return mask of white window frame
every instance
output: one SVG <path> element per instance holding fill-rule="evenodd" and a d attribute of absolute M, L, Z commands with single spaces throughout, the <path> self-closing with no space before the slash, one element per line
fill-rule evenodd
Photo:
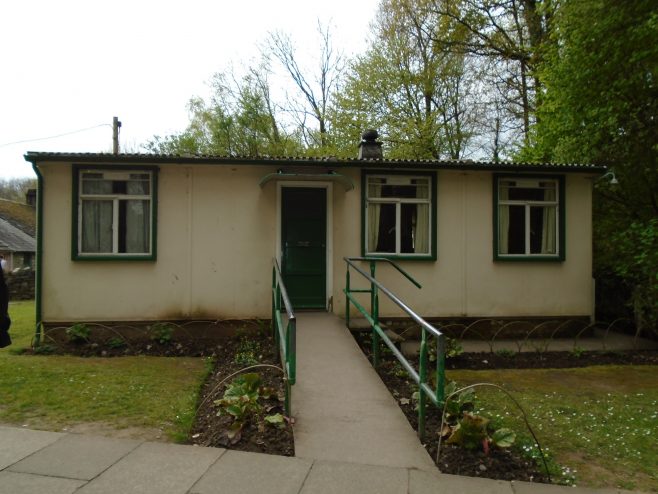
<path fill-rule="evenodd" d="M 156 192 L 155 169 L 127 168 L 113 169 L 89 167 L 79 167 L 76 175 L 77 185 L 77 231 L 75 259 L 79 260 L 84 259 L 111 258 L 122 259 L 155 259 L 155 242 L 156 230 L 155 226 L 156 208 L 155 200 Z M 119 252 L 119 202 L 129 200 L 149 201 L 149 246 L 147 252 L 133 252 L 125 253 Z M 84 201 L 112 201 L 112 252 L 84 252 L 82 244 L 83 236 L 83 221 L 82 206 Z M 83 194 L 83 183 L 84 175 L 89 173 L 103 174 L 103 179 L 129 179 L 131 174 L 149 175 L 149 194 L 118 194 L 114 193 L 104 194 Z"/>
<path fill-rule="evenodd" d="M 495 180 L 497 202 L 494 206 L 496 213 L 496 247 L 495 256 L 497 260 L 514 259 L 545 259 L 564 260 L 562 232 L 563 228 L 562 222 L 564 217 L 562 213 L 564 192 L 564 180 L 558 177 L 532 176 L 509 176 L 498 175 Z M 524 253 L 500 253 L 500 246 L 501 224 L 500 217 L 500 206 L 523 206 L 525 224 Z M 555 236 L 555 253 L 531 253 L 531 210 L 532 206 L 539 207 L 555 207 L 555 222 L 554 226 Z M 555 184 L 555 200 L 523 200 L 501 199 L 501 188 L 503 183 L 511 181 L 519 183 L 525 188 L 535 188 L 530 183 L 551 182 Z"/>
<path fill-rule="evenodd" d="M 363 217 L 364 224 L 363 233 L 363 251 L 366 256 L 415 258 L 422 259 L 433 258 L 434 254 L 434 221 L 433 200 L 435 175 L 427 174 L 400 174 L 372 173 L 366 172 L 364 183 L 364 205 L 365 209 Z M 395 225 L 396 231 L 395 252 L 368 251 L 368 233 L 369 229 L 368 218 L 368 208 L 370 204 L 395 204 Z M 402 244 L 401 212 L 403 204 L 428 204 L 428 251 L 423 253 L 401 252 Z M 393 197 L 377 198 L 369 198 L 369 179 L 383 179 L 401 182 L 421 179 L 427 181 L 428 198 L 399 198 Z M 392 183 L 386 185 L 396 185 Z"/>

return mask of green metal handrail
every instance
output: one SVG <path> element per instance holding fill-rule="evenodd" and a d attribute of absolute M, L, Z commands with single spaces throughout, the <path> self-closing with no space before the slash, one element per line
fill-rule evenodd
<path fill-rule="evenodd" d="M 344 259 L 347 264 L 345 295 L 346 293 L 346 323 L 349 328 L 350 316 L 350 301 L 360 311 L 372 327 L 372 346 L 373 366 L 378 368 L 380 359 L 380 341 L 384 342 L 407 372 L 413 381 L 419 386 L 418 427 L 418 436 L 424 437 L 427 398 L 437 407 L 442 407 L 445 397 L 445 335 L 417 314 L 388 289 L 375 279 L 376 262 L 388 262 L 418 288 L 422 288 L 420 284 L 394 262 L 386 258 L 372 258 L 354 257 Z M 419 370 L 415 369 L 385 333 L 379 322 L 379 292 L 383 293 L 420 325 L 422 332 L 419 360 Z M 437 350 L 435 376 L 436 387 L 432 389 L 428 373 L 428 352 L 428 335 L 435 337 Z M 350 268 L 352 268 L 370 282 L 370 289 L 352 289 L 350 285 Z M 370 313 L 355 299 L 353 293 L 371 293 L 371 309 Z M 370 263 L 370 274 L 356 265 L 354 261 L 366 261 Z"/>
<path fill-rule="evenodd" d="M 285 392 L 285 409 L 287 416 L 291 417 L 292 393 L 292 387 L 295 383 L 296 379 L 296 320 L 292 306 L 286 290 L 277 260 L 273 258 L 272 289 L 272 328 L 275 345 L 278 349 L 283 370 L 284 370 Z M 287 315 L 287 323 L 284 328 L 281 312 L 282 306 L 282 302 Z"/>

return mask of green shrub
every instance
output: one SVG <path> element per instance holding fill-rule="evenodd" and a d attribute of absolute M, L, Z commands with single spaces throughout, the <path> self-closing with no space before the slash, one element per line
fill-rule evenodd
<path fill-rule="evenodd" d="M 158 322 L 149 327 L 148 331 L 150 335 L 150 339 L 157 342 L 161 344 L 169 344 L 172 340 L 175 327 L 171 324 L 166 322 Z"/>
<path fill-rule="evenodd" d="M 91 334 L 91 331 L 88 326 L 83 323 L 78 323 L 66 329 L 66 334 L 70 342 L 75 343 L 85 343 L 89 342 L 89 338 Z"/>

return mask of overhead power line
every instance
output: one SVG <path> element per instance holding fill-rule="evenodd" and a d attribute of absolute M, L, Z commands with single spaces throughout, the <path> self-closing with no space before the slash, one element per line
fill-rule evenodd
<path fill-rule="evenodd" d="M 81 129 L 73 131 L 52 136 L 32 139 L 28 139 L 22 140 L 1 144 L 0 143 L 0 147 L 4 147 L 24 143 L 34 142 L 46 140 L 67 136 L 91 130 L 105 126 L 113 127 L 111 124 L 100 124 L 94 126 Z"/>

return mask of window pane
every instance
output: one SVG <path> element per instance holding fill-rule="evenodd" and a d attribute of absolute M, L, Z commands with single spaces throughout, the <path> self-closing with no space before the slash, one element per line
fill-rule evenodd
<path fill-rule="evenodd" d="M 85 177 L 82 182 L 82 194 L 112 194 L 112 181 L 91 177 L 93 178 L 86 178 L 90 175 L 96 176 L 100 174 L 85 174 Z"/>
<path fill-rule="evenodd" d="M 367 192 L 369 198 L 377 198 L 382 197 L 381 192 L 382 185 L 385 184 L 385 179 L 381 178 L 377 178 L 369 177 L 368 182 Z"/>
<path fill-rule="evenodd" d="M 397 176 L 388 178 L 372 177 L 368 177 L 368 198 L 429 198 L 429 179 L 423 178 L 414 178 L 402 176 Z"/>
<path fill-rule="evenodd" d="M 112 217 L 113 201 L 82 200 L 81 237 L 81 250 L 85 253 L 112 253 Z"/>
<path fill-rule="evenodd" d="M 556 254 L 556 210 L 555 206 L 536 207 L 534 206 L 530 208 L 530 254 Z"/>
<path fill-rule="evenodd" d="M 525 206 L 519 205 L 501 205 L 499 208 L 499 254 L 525 254 Z"/>
<path fill-rule="evenodd" d="M 556 182 L 551 180 L 542 181 L 540 180 L 521 179 L 517 180 L 500 180 L 500 200 L 529 201 L 556 201 Z"/>
<path fill-rule="evenodd" d="M 401 253 L 420 253 L 429 254 L 429 204 L 410 204 L 402 203 L 401 208 Z"/>
<path fill-rule="evenodd" d="M 368 226 L 367 239 L 367 252 L 376 252 L 379 236 L 379 229 L 381 209 L 381 204 L 373 203 L 367 203 L 367 222 Z"/>
<path fill-rule="evenodd" d="M 381 187 L 381 191 L 382 197 L 393 198 L 416 198 L 416 185 L 386 185 Z"/>
<path fill-rule="evenodd" d="M 148 253 L 150 250 L 150 201 L 144 200 L 121 200 L 119 204 L 119 253 Z"/>
<path fill-rule="evenodd" d="M 150 195 L 150 182 L 147 175 L 147 179 L 140 178 L 140 175 L 136 175 L 137 179 L 132 179 L 133 177 L 131 174 L 131 180 L 127 182 L 127 193 L 130 195 Z"/>
<path fill-rule="evenodd" d="M 508 200 L 516 200 L 539 201 L 544 200 L 544 190 L 536 188 L 509 188 Z"/>
<path fill-rule="evenodd" d="M 373 250 L 376 252 L 382 252 L 395 253 L 396 249 L 396 211 L 395 213 L 396 208 L 395 204 L 380 204 L 379 211 L 378 231 L 376 248 Z"/>
<path fill-rule="evenodd" d="M 401 242 L 401 253 L 414 253 L 414 233 L 416 218 L 416 204 L 403 204 L 401 206 L 401 224 L 400 228 Z"/>

